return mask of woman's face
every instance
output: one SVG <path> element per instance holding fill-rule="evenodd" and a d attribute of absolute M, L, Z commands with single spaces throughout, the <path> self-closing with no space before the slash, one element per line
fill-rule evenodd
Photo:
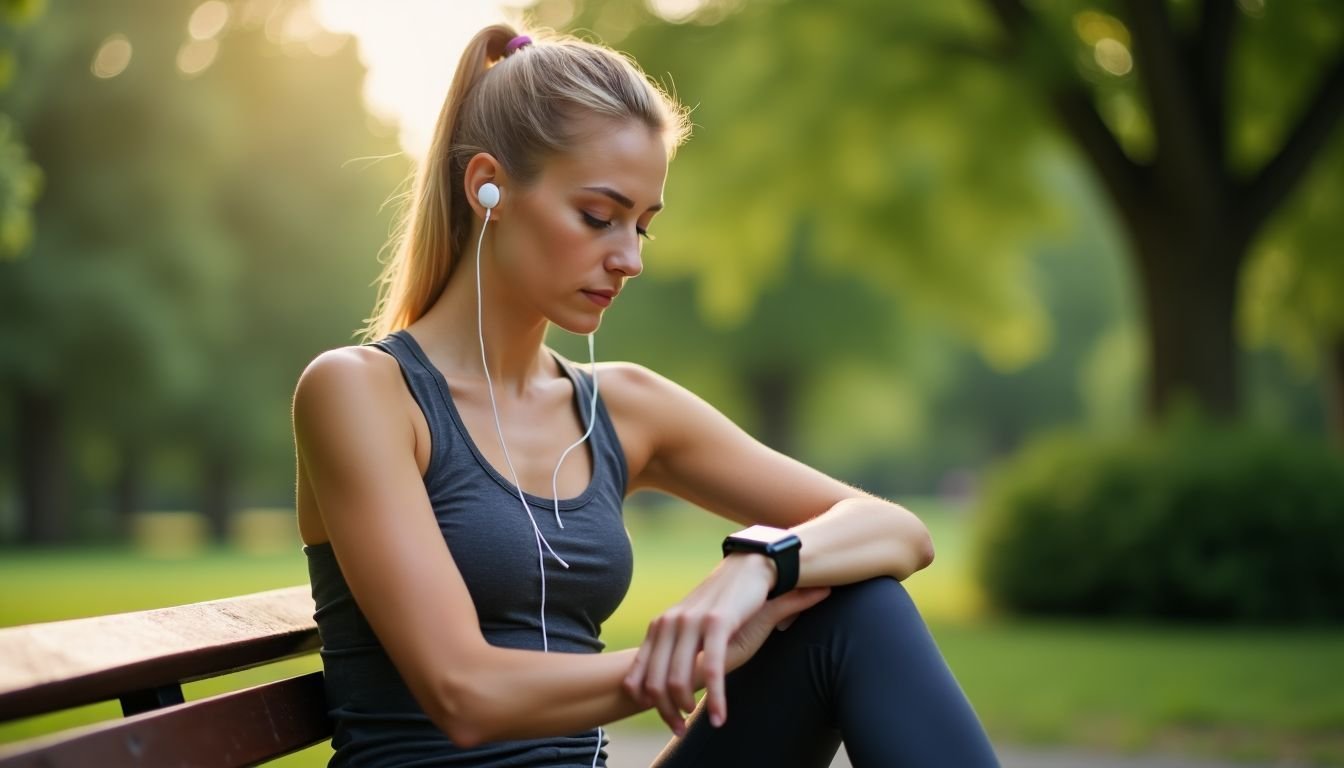
<path fill-rule="evenodd" d="M 518 297 L 528 301 L 550 321 L 573 333 L 589 333 L 598 327 L 604 307 L 610 304 L 628 279 L 642 272 L 641 247 L 652 220 L 660 208 L 669 159 L 661 135 L 636 121 L 618 122 L 590 118 L 582 127 L 581 139 L 569 152 L 548 158 L 535 182 L 513 191 L 505 188 L 501 219 L 495 232 L 495 257 Z"/>

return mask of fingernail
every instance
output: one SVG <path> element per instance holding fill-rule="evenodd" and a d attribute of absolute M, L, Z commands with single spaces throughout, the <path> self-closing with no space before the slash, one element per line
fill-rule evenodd
<path fill-rule="evenodd" d="M 711 724 L 717 728 L 722 726 L 724 720 L 722 716 L 717 713 L 711 714 Z"/>

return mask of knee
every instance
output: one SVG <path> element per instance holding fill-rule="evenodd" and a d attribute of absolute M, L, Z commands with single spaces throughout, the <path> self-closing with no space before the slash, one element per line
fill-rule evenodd
<path fill-rule="evenodd" d="M 825 602 L 835 601 L 836 607 L 840 610 L 866 615 L 896 610 L 916 610 L 912 599 L 903 584 L 894 578 L 887 576 L 882 576 L 855 583 L 832 588 L 832 594 Z"/>
<path fill-rule="evenodd" d="M 902 583 L 893 578 L 884 576 L 846 585 L 834 587 L 827 598 L 805 612 L 804 617 L 834 629 L 849 626 L 867 626 L 879 620 L 902 619 L 922 622 L 915 604 Z"/>

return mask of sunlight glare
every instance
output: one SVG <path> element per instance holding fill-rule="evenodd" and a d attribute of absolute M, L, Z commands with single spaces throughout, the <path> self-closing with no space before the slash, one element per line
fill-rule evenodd
<path fill-rule="evenodd" d="M 190 39 L 180 48 L 177 58 L 177 65 L 182 74 L 188 77 L 193 77 L 200 74 L 213 63 L 218 52 L 219 45 L 217 40 L 212 38 L 205 40 Z"/>
<path fill-rule="evenodd" d="M 117 76 L 129 65 L 132 55 L 132 46 L 125 36 L 121 34 L 113 34 L 106 39 L 98 50 L 90 69 L 96 77 L 106 79 Z"/>
<path fill-rule="evenodd" d="M 1103 38 L 1097 42 L 1094 48 L 1094 58 L 1098 65 L 1111 74 L 1120 76 L 1130 73 L 1133 64 L 1131 55 L 1127 47 L 1119 41 L 1112 38 Z"/>
<path fill-rule="evenodd" d="M 230 11 L 229 6 L 220 0 L 209 0 L 197 7 L 190 17 L 188 24 L 188 29 L 190 36 L 198 40 L 206 40 L 216 37 L 222 30 L 229 20 Z"/>
<path fill-rule="evenodd" d="M 688 20 L 704 6 L 706 0 L 648 0 L 648 4 L 651 10 L 661 18 L 672 23 L 680 23 Z"/>
<path fill-rule="evenodd" d="M 398 123 L 401 146 L 416 159 L 423 157 L 432 137 L 433 129 L 462 49 L 475 33 L 488 24 L 517 20 L 516 2 L 508 6 L 492 0 L 398 0 L 376 4 L 358 0 L 314 0 L 313 19 L 329 31 L 350 33 L 357 39 L 360 58 L 368 70 L 363 94 L 368 109 L 380 118 Z"/>

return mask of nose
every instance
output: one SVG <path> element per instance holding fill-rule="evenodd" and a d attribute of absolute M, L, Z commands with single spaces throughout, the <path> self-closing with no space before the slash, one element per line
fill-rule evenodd
<path fill-rule="evenodd" d="M 609 254 L 607 262 L 608 269 L 620 273 L 628 278 L 637 276 L 641 273 L 643 268 L 641 251 L 642 243 L 638 234 L 632 232 L 630 238 L 623 238 L 623 242 Z"/>

